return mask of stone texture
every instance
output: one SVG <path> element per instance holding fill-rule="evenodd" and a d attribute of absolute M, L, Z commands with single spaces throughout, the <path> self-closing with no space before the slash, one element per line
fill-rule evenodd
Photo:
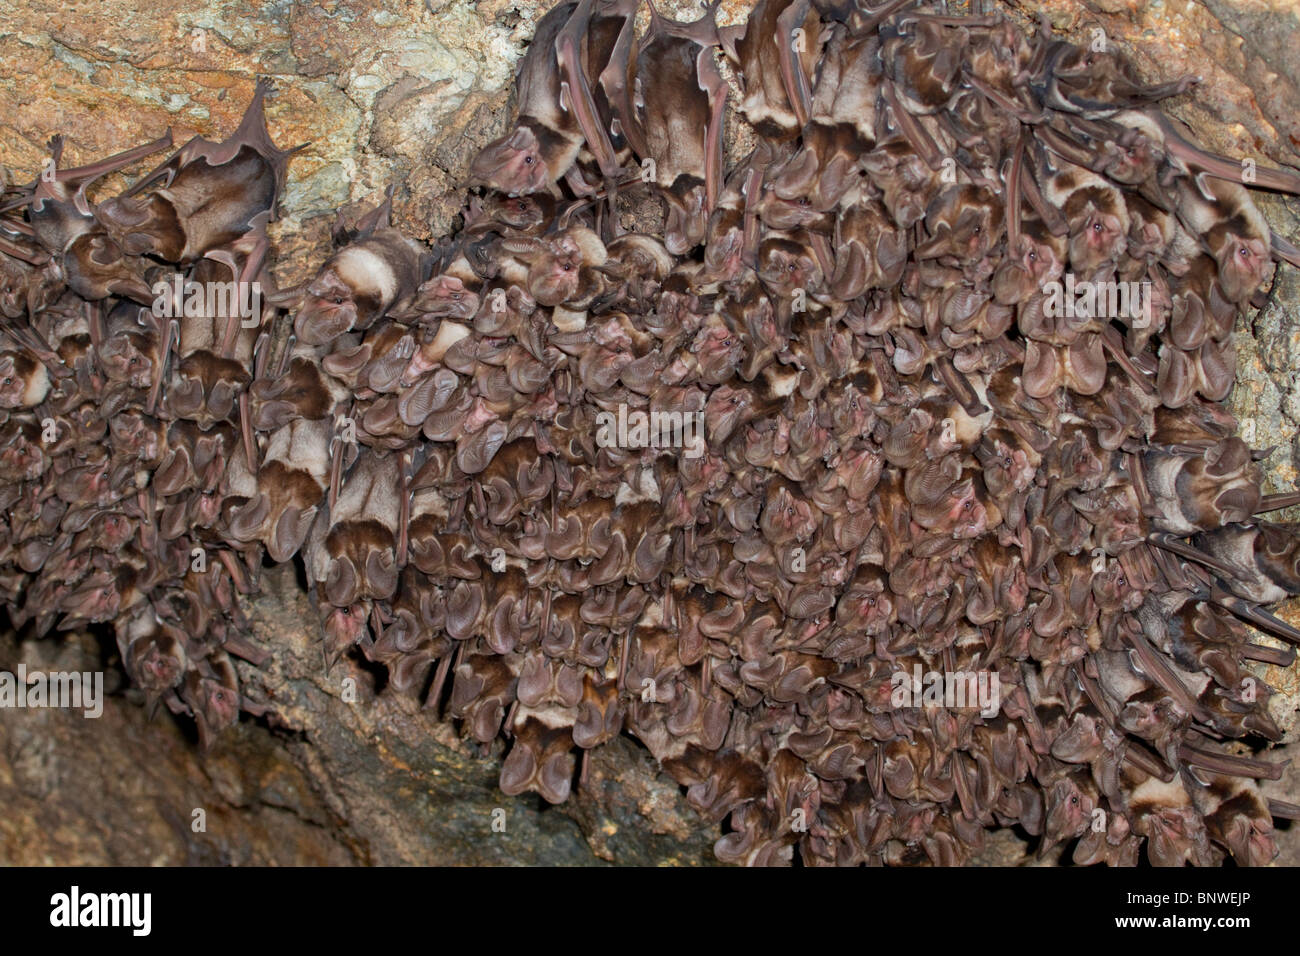
<path fill-rule="evenodd" d="M 150 721 L 137 691 L 122 687 L 120 674 L 95 637 L 81 633 L 39 641 L 0 640 L 0 671 L 99 670 L 107 663 L 105 711 L 100 719 L 86 719 L 79 710 L 7 709 L 0 714 L 0 863 L 23 865 L 62 864 L 176 865 L 185 864 L 372 864 L 376 865 L 567 864 L 711 865 L 713 834 L 691 813 L 676 785 L 631 740 L 601 751 L 588 768 L 587 785 L 563 807 L 551 808 L 534 796 L 507 798 L 497 788 L 500 752 L 481 753 L 411 699 L 379 692 L 384 675 L 349 657 L 326 673 L 317 636 L 301 626 L 315 616 L 289 567 L 268 571 L 262 593 L 250 606 L 255 643 L 274 651 L 276 661 L 264 672 L 239 664 L 242 690 L 271 707 L 265 719 L 244 721 L 201 754 L 190 722 L 173 718 L 164 708 Z M 193 828 L 197 808 L 207 816 L 203 833 Z"/>

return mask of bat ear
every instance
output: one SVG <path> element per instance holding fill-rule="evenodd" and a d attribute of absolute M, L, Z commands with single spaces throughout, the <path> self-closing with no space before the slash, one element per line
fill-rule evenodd
<path fill-rule="evenodd" d="M 396 591 L 398 576 L 394 554 L 391 550 L 376 550 L 371 551 L 366 559 L 366 581 L 369 593 L 378 599 L 390 599 Z"/>
<path fill-rule="evenodd" d="M 535 255 L 544 249 L 545 245 L 541 240 L 531 237 L 513 237 L 501 239 L 500 248 L 509 254 L 524 257 L 529 257 Z"/>
<path fill-rule="evenodd" d="M 378 230 L 391 227 L 392 202 L 395 186 L 391 183 L 385 190 L 385 200 L 360 218 L 351 226 L 340 211 L 331 230 L 331 237 L 336 246 L 340 247 L 370 235 Z"/>
<path fill-rule="evenodd" d="M 850 301 L 865 291 L 868 279 L 868 265 L 866 253 L 859 243 L 853 241 L 837 255 L 835 271 L 832 276 L 830 286 L 832 295 L 839 301 Z"/>
<path fill-rule="evenodd" d="M 907 260 L 907 246 L 906 239 L 899 231 L 880 235 L 876 248 L 877 264 L 882 274 L 881 288 L 889 288 L 900 283 Z"/>
<path fill-rule="evenodd" d="M 748 24 L 739 24 L 728 26 L 722 26 L 717 29 L 717 40 L 728 60 L 734 63 L 739 63 L 739 56 L 736 50 L 736 45 L 745 35 Z M 743 77 L 737 73 L 737 78 L 741 84 L 743 93 Z"/>
<path fill-rule="evenodd" d="M 306 284 L 302 284 L 271 292 L 263 292 L 263 299 L 272 306 L 283 307 L 291 310 L 296 309 L 304 297 Z"/>
<path fill-rule="evenodd" d="M 1271 233 L 1271 246 L 1273 254 L 1300 269 L 1300 250 L 1284 238 L 1276 233 Z"/>
<path fill-rule="evenodd" d="M 539 144 L 536 135 L 528 126 L 519 126 L 503 141 L 502 146 L 509 149 L 523 151 L 535 148 Z"/>
<path fill-rule="evenodd" d="M 359 582 L 355 567 L 349 557 L 344 556 L 335 560 L 330 568 L 324 587 L 325 593 L 331 604 L 340 607 L 348 606 L 356 596 Z"/>
<path fill-rule="evenodd" d="M 231 535 L 238 541 L 252 541 L 269 515 L 270 505 L 268 496 L 261 492 L 256 498 L 232 510 L 228 525 Z"/>
<path fill-rule="evenodd" d="M 334 352 L 324 358 L 322 363 L 326 371 L 330 374 L 346 381 L 351 385 L 355 385 L 355 376 L 370 362 L 373 350 L 371 343 L 364 343 L 349 349 L 342 349 Z"/>
<path fill-rule="evenodd" d="M 305 541 L 309 531 L 319 509 L 316 504 L 304 510 L 297 507 L 287 508 L 276 523 L 272 538 L 268 545 L 268 551 L 277 563 L 287 562 L 300 549 Z"/>

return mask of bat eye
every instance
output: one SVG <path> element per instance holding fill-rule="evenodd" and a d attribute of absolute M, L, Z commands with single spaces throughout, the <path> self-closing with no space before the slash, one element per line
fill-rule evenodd
<path fill-rule="evenodd" d="M 1094 222 L 1093 227 L 1093 231 L 1100 233 L 1103 229 L 1101 222 Z"/>
<path fill-rule="evenodd" d="M 451 293 L 451 297 L 453 301 L 459 301 L 462 297 L 462 293 Z"/>
<path fill-rule="evenodd" d="M 13 381 L 12 377 L 5 377 L 3 381 L 3 385 L 7 386 L 12 385 Z"/>
<path fill-rule="evenodd" d="M 1030 251 L 1027 258 L 1031 261 L 1036 261 L 1037 255 L 1035 251 Z"/>
<path fill-rule="evenodd" d="M 1013 463 L 1011 458 L 1008 456 L 1003 458 L 1003 464 L 1005 468 L 1010 469 Z"/>
<path fill-rule="evenodd" d="M 1249 250 L 1244 246 L 1240 246 L 1238 252 L 1239 255 L 1244 258 L 1248 258 L 1250 254 Z"/>
<path fill-rule="evenodd" d="M 524 164 L 530 166 L 534 165 L 535 161 L 534 157 L 530 155 L 526 155 L 524 158 Z"/>
<path fill-rule="evenodd" d="M 970 512 L 973 508 L 973 500 L 967 499 L 963 504 L 963 510 Z"/>
<path fill-rule="evenodd" d="M 340 295 L 335 295 L 332 300 L 333 304 L 340 305 L 344 302 L 344 298 Z"/>
<path fill-rule="evenodd" d="M 787 515 L 793 517 L 794 515 L 794 510 L 792 506 L 791 506 L 787 508 Z"/>
<path fill-rule="evenodd" d="M 869 597 L 866 602 L 867 606 L 873 608 L 876 606 L 876 599 L 873 597 Z"/>

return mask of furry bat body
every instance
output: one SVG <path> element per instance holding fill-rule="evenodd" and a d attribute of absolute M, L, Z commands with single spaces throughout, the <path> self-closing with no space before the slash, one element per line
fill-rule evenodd
<path fill-rule="evenodd" d="M 582 126 L 575 112 L 562 106 L 562 83 L 582 93 L 576 81 L 562 78 L 558 53 L 559 41 L 580 3 L 564 2 L 551 9 L 539 22 L 531 44 L 520 65 L 516 77 L 518 119 L 512 131 L 489 144 L 475 157 L 470 170 L 471 178 L 510 195 L 522 195 L 553 189 L 573 166 L 585 141 Z M 566 38 L 566 58 L 577 59 L 576 38 Z M 591 0 L 581 0 L 589 15 Z"/>
<path fill-rule="evenodd" d="M 354 237 L 333 254 L 303 291 L 293 325 L 299 341 L 309 345 L 328 345 L 345 332 L 365 330 L 381 317 L 402 312 L 409 308 L 427 272 L 426 255 L 420 246 L 389 225 L 391 188 L 387 200 L 359 222 Z"/>
<path fill-rule="evenodd" d="M 637 75 L 642 78 L 639 138 L 646 144 L 644 158 L 653 162 L 653 178 L 670 206 L 664 245 L 676 256 L 699 244 L 721 187 L 724 112 L 727 87 L 710 54 L 718 39 L 712 7 L 703 19 L 690 24 L 678 24 L 653 15 L 649 33 L 643 38 L 637 57 Z"/>
<path fill-rule="evenodd" d="M 271 86 L 260 80 L 237 132 L 220 144 L 195 137 L 159 168 L 145 177 L 123 196 L 105 202 L 96 208 L 96 218 L 129 255 L 153 255 L 171 262 L 189 264 L 216 247 L 233 242 L 261 223 L 275 218 L 278 200 L 283 191 L 289 158 L 306 144 L 284 151 L 275 146 L 266 127 L 263 102 Z"/>
<path fill-rule="evenodd" d="M 321 595 L 335 607 L 346 608 L 366 599 L 390 599 L 396 588 L 399 556 L 404 550 L 406 528 L 400 521 L 405 494 L 400 455 L 366 451 L 361 453 L 344 480 L 339 496 L 332 509 L 320 511 L 312 528 L 304 554 L 310 579 Z"/>

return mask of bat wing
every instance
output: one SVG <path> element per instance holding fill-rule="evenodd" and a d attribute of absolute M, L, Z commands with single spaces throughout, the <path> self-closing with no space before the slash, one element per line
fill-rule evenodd
<path fill-rule="evenodd" d="M 556 52 L 560 74 L 561 102 L 574 116 L 605 178 L 614 178 L 619 168 L 608 133 L 601 124 L 593 95 L 582 65 L 582 51 L 591 17 L 594 0 L 581 0 L 557 37 Z"/>

